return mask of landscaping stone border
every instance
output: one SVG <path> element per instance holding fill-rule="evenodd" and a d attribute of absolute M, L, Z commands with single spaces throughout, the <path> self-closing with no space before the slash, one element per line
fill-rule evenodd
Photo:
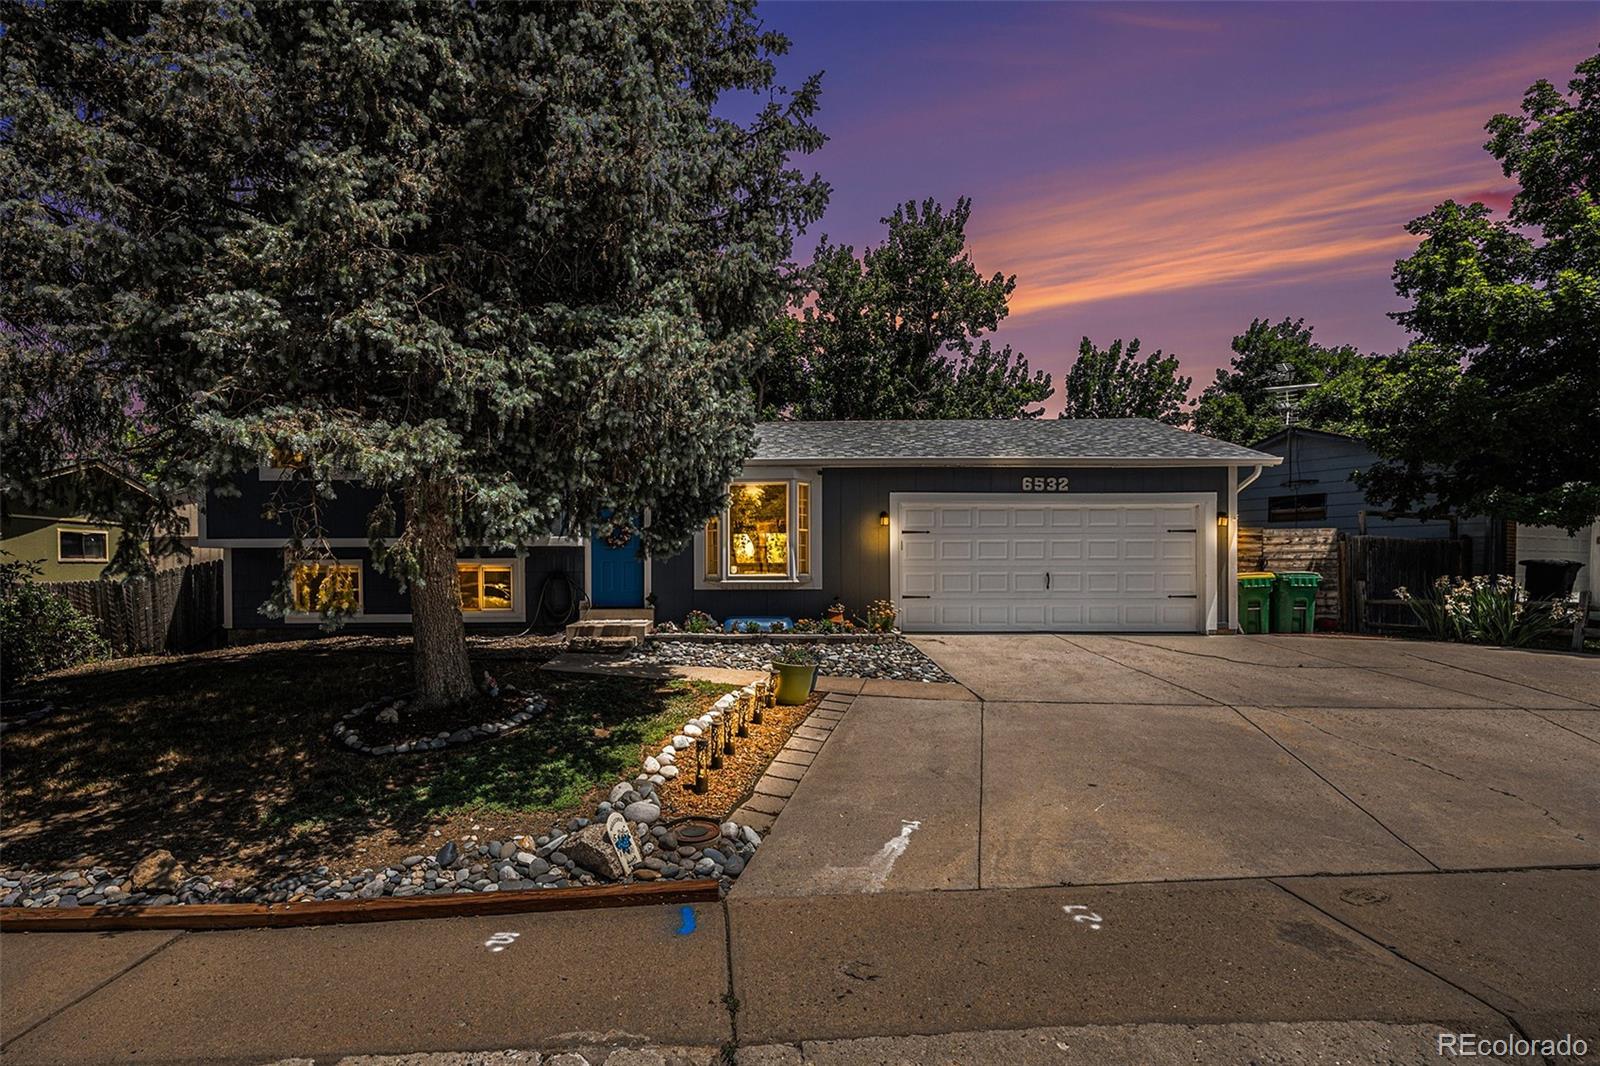
<path fill-rule="evenodd" d="M 418 737 L 395 743 L 376 745 L 368 743 L 348 722 L 384 704 L 390 704 L 385 710 L 402 711 L 406 704 L 405 698 L 381 697 L 342 715 L 333 728 L 333 735 L 348 748 L 362 754 L 377 756 L 395 755 L 437 750 L 507 733 L 524 724 L 546 708 L 547 702 L 541 695 L 535 694 L 526 697 L 522 709 L 509 716 L 495 719 L 451 732 L 441 732 L 430 737 Z"/>

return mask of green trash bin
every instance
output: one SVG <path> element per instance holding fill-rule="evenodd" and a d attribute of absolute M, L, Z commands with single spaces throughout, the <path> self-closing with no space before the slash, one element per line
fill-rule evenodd
<path fill-rule="evenodd" d="M 1275 575 L 1271 572 L 1246 572 L 1238 575 L 1238 614 L 1241 631 L 1249 635 L 1271 632 L 1272 591 Z"/>
<path fill-rule="evenodd" d="M 1276 576 L 1273 591 L 1273 632 L 1294 633 L 1310 633 L 1315 631 L 1315 598 L 1322 579 L 1320 574 L 1313 572 L 1279 572 Z"/>

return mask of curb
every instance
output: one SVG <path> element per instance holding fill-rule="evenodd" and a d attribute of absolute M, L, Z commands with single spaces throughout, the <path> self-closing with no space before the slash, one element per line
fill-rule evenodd
<path fill-rule="evenodd" d="M 92 908 L 5 908 L 0 913 L 0 933 L 83 932 L 150 930 L 203 930 L 277 928 L 673 904 L 712 903 L 720 900 L 720 884 L 716 879 L 462 894 L 447 896 L 334 900 L 270 904 L 196 904 L 153 906 L 104 906 Z"/>

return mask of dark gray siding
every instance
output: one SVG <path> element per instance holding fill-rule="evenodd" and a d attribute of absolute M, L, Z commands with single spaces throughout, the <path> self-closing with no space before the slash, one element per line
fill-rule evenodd
<path fill-rule="evenodd" d="M 1452 534 L 1449 520 L 1386 519 L 1377 514 L 1352 476 L 1372 465 L 1378 457 L 1359 440 L 1307 432 L 1294 434 L 1292 450 L 1283 440 L 1265 446 L 1260 449 L 1286 457 L 1283 465 L 1266 469 L 1258 480 L 1239 494 L 1240 524 L 1253 528 L 1331 528 L 1350 535 L 1360 533 L 1360 511 L 1369 511 L 1366 528 L 1370 535 L 1416 538 L 1446 538 Z M 1268 520 L 1268 498 L 1297 492 L 1301 494 L 1327 494 L 1326 518 L 1276 522 Z M 1475 571 L 1483 572 L 1490 539 L 1490 521 L 1486 518 L 1462 518 L 1457 521 L 1457 532 L 1471 539 Z"/>
<path fill-rule="evenodd" d="M 262 480 L 255 470 L 236 475 L 231 483 L 238 495 L 223 495 L 213 489 L 207 492 L 205 499 L 205 540 L 279 538 L 287 541 L 292 533 L 289 522 L 283 519 L 268 519 L 263 512 L 279 498 L 278 490 L 305 492 L 304 486 L 289 487 L 283 482 Z M 322 522 L 327 536 L 334 538 L 365 538 L 368 534 L 368 516 L 381 499 L 381 493 L 356 483 L 339 484 L 335 499 L 319 501 Z M 397 527 L 404 519 L 397 500 Z"/>
<path fill-rule="evenodd" d="M 816 618 L 833 598 L 841 599 L 853 614 L 863 617 L 869 601 L 890 598 L 887 530 L 880 525 L 880 513 L 889 510 L 890 494 L 918 492 L 1019 493 L 1023 476 L 1069 477 L 1072 492 L 1058 498 L 1069 501 L 1072 495 L 1102 493 L 1217 492 L 1219 510 L 1226 508 L 1227 468 L 1173 468 L 897 467 L 893 468 L 831 468 L 822 470 L 822 504 L 818 546 L 825 586 L 823 590 L 742 589 L 694 590 L 694 570 L 697 564 L 691 550 L 653 563 L 652 582 L 658 620 L 680 621 L 691 609 L 703 610 L 720 620 L 731 615 L 761 614 Z M 1219 549 L 1218 572 L 1226 570 L 1225 549 Z"/>
<path fill-rule="evenodd" d="M 280 578 L 283 566 L 282 550 L 270 548 L 231 548 L 233 629 L 266 629 L 317 630 L 316 623 L 286 622 L 259 614 L 259 607 L 270 597 L 272 585 Z M 524 564 L 525 598 L 529 621 L 514 623 L 518 629 L 527 624 L 553 624 L 561 619 L 534 617 L 546 579 L 556 573 L 565 573 L 581 595 L 583 580 L 583 551 L 581 547 L 561 546 L 528 549 Z M 362 562 L 363 608 L 367 614 L 408 614 L 411 610 L 408 594 L 401 590 L 399 582 L 374 566 L 369 549 L 340 547 L 334 554 L 341 560 Z M 356 631 L 386 624 L 352 622 L 345 630 Z M 480 553 L 483 558 L 509 557 L 510 552 Z M 406 627 L 408 623 L 388 623 L 387 628 Z"/>

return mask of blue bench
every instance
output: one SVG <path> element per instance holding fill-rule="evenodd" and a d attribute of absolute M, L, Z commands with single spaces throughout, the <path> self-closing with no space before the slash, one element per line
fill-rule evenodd
<path fill-rule="evenodd" d="M 788 617 L 774 616 L 739 616 L 726 619 L 723 626 L 725 632 L 732 633 L 743 632 L 751 622 L 761 626 L 764 631 L 773 631 L 792 632 L 794 628 L 794 620 Z"/>

